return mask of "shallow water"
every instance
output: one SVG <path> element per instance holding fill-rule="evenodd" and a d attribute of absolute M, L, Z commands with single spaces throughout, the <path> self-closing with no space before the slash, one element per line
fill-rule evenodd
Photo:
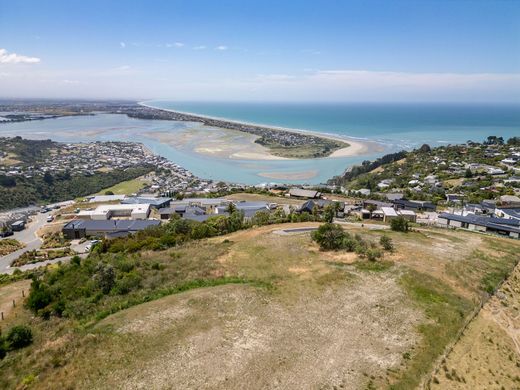
<path fill-rule="evenodd" d="M 19 136 L 36 139 L 50 139 L 67 142 L 106 140 L 143 142 L 149 149 L 183 166 L 202 178 L 252 184 L 267 182 L 304 183 L 314 184 L 323 182 L 335 175 L 340 174 L 349 166 L 391 152 L 415 147 L 425 143 L 435 146 L 451 143 L 462 143 L 468 140 L 481 141 L 490 134 L 507 138 L 520 135 L 520 106 L 506 105 L 398 105 L 354 104 L 283 104 L 241 103 L 184 103 L 164 101 L 154 101 L 147 104 L 157 107 L 274 126 L 293 128 L 377 141 L 385 145 L 385 152 L 352 157 L 299 160 L 278 160 L 270 161 L 248 160 L 232 160 L 195 153 L 189 148 L 176 148 L 149 137 L 144 133 L 153 132 L 181 133 L 200 124 L 181 122 L 145 120 L 129 118 L 124 115 L 107 114 L 79 117 L 68 117 L 38 121 L 0 124 L 0 136 Z M 306 180 L 272 179 L 260 176 L 260 173 L 274 173 L 275 177 L 282 173 L 296 175 L 315 170 L 315 176 Z"/>

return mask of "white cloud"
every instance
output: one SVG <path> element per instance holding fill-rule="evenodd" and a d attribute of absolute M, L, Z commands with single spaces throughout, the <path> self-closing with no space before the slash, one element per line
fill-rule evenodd
<path fill-rule="evenodd" d="M 131 66 L 127 65 L 125 65 L 115 68 L 116 71 L 127 71 L 131 69 Z"/>
<path fill-rule="evenodd" d="M 193 50 L 205 50 L 206 48 L 206 46 L 202 45 L 197 46 L 193 47 Z"/>
<path fill-rule="evenodd" d="M 216 47 L 215 50 L 221 51 L 225 51 L 228 50 L 228 47 L 224 45 L 220 45 Z"/>
<path fill-rule="evenodd" d="M 23 63 L 32 64 L 41 62 L 40 58 L 32 57 L 25 56 L 14 53 L 8 53 L 6 49 L 0 49 L 0 64 L 14 64 Z"/>
<path fill-rule="evenodd" d="M 179 48 L 181 48 L 185 46 L 185 44 L 181 42 L 177 42 L 173 43 L 167 43 L 164 45 L 168 48 L 174 47 Z M 159 46 L 161 46 L 160 44 Z"/>
<path fill-rule="evenodd" d="M 120 46 L 121 48 L 125 48 L 126 47 L 126 43 L 124 42 L 120 42 Z"/>

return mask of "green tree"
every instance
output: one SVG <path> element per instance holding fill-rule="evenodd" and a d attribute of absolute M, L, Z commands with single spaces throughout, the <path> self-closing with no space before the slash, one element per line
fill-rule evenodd
<path fill-rule="evenodd" d="M 312 233 L 312 239 L 320 245 L 320 249 L 325 250 L 338 250 L 344 248 L 344 243 L 348 236 L 347 234 L 340 225 L 331 223 L 323 223 L 317 230 Z"/>
<path fill-rule="evenodd" d="M 392 219 L 390 223 L 391 228 L 393 231 L 408 232 L 409 228 L 409 224 L 407 220 L 401 216 L 398 217 L 393 219 Z"/>
<path fill-rule="evenodd" d="M 335 204 L 330 204 L 326 206 L 323 213 L 323 219 L 325 222 L 332 223 L 335 215 L 336 213 L 336 209 L 334 205 Z"/>
<path fill-rule="evenodd" d="M 383 248 L 384 250 L 391 251 L 394 249 L 393 243 L 391 238 L 385 235 L 384 235 L 380 237 L 380 244 Z"/>
<path fill-rule="evenodd" d="M 47 287 L 42 283 L 36 279 L 34 279 L 31 284 L 31 289 L 26 303 L 27 307 L 35 313 L 44 308 L 48 306 L 52 301 L 52 295 Z"/>
<path fill-rule="evenodd" d="M 12 350 L 22 348 L 31 344 L 33 340 L 32 332 L 30 328 L 26 326 L 22 325 L 12 327 L 6 336 L 5 340 L 9 349 Z"/>

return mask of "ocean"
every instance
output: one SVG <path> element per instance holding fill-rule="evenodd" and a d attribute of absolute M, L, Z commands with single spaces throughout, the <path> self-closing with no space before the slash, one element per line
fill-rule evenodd
<path fill-rule="evenodd" d="M 188 169 L 199 177 L 238 183 L 255 184 L 270 182 L 313 184 L 323 183 L 332 176 L 340 174 L 349 166 L 373 159 L 390 152 L 417 147 L 426 142 L 432 146 L 467 142 L 467 140 L 481 141 L 490 134 L 507 138 L 520 135 L 520 106 L 506 105 L 407 105 L 389 104 L 385 105 L 365 104 L 281 104 L 247 103 L 193 103 L 165 101 L 149 101 L 145 103 L 156 107 L 273 126 L 306 130 L 380 142 L 386 149 L 382 152 L 350 157 L 297 160 L 234 160 L 199 154 L 188 148 L 181 148 L 160 142 L 146 133 L 166 132 L 182 136 L 183 132 L 201 125 L 194 123 L 136 119 L 117 114 L 103 114 L 0 124 L 0 136 L 20 136 L 33 139 L 51 139 L 64 142 L 119 141 L 131 141 L 142 142 L 153 152 L 159 154 Z M 279 180 L 267 178 L 260 173 L 284 174 L 288 179 Z M 313 176 L 307 179 L 290 179 L 302 172 L 313 172 Z"/>
<path fill-rule="evenodd" d="M 150 106 L 239 121 L 326 133 L 356 138 L 380 141 L 391 147 L 408 148 L 427 143 L 435 146 L 451 143 L 463 143 L 469 140 L 480 141 L 492 134 L 506 138 L 520 135 L 520 105 L 506 104 L 396 104 L 344 103 L 238 103 L 180 102 L 158 100 L 145 102 Z"/>

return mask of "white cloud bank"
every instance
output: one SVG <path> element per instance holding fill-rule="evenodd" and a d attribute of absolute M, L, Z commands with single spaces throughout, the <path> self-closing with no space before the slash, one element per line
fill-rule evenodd
<path fill-rule="evenodd" d="M 254 93 L 259 95 L 268 91 L 279 91 L 284 94 L 283 98 L 294 99 L 353 101 L 513 101 L 520 102 L 520 73 L 421 73 L 359 70 L 317 70 L 300 75 L 276 74 L 259 75 L 245 83 Z"/>
<path fill-rule="evenodd" d="M 9 75 L 0 72 L 0 97 L 52 97 L 152 99 L 159 98 L 180 100 L 289 101 L 302 101 L 313 102 L 326 101 L 349 102 L 503 102 L 520 103 L 520 73 L 424 73 L 341 69 L 337 70 L 302 70 L 297 73 L 292 72 L 249 75 L 237 75 L 226 71 L 209 69 L 191 69 L 173 63 L 166 65 L 161 69 L 136 68 L 127 64 L 109 69 L 88 69 L 52 70 L 33 67 L 29 70 L 23 67 L 9 68 Z"/>
<path fill-rule="evenodd" d="M 41 62 L 40 58 L 32 57 L 25 56 L 14 53 L 8 53 L 6 49 L 0 49 L 0 64 L 16 64 L 21 63 L 32 64 Z"/>

